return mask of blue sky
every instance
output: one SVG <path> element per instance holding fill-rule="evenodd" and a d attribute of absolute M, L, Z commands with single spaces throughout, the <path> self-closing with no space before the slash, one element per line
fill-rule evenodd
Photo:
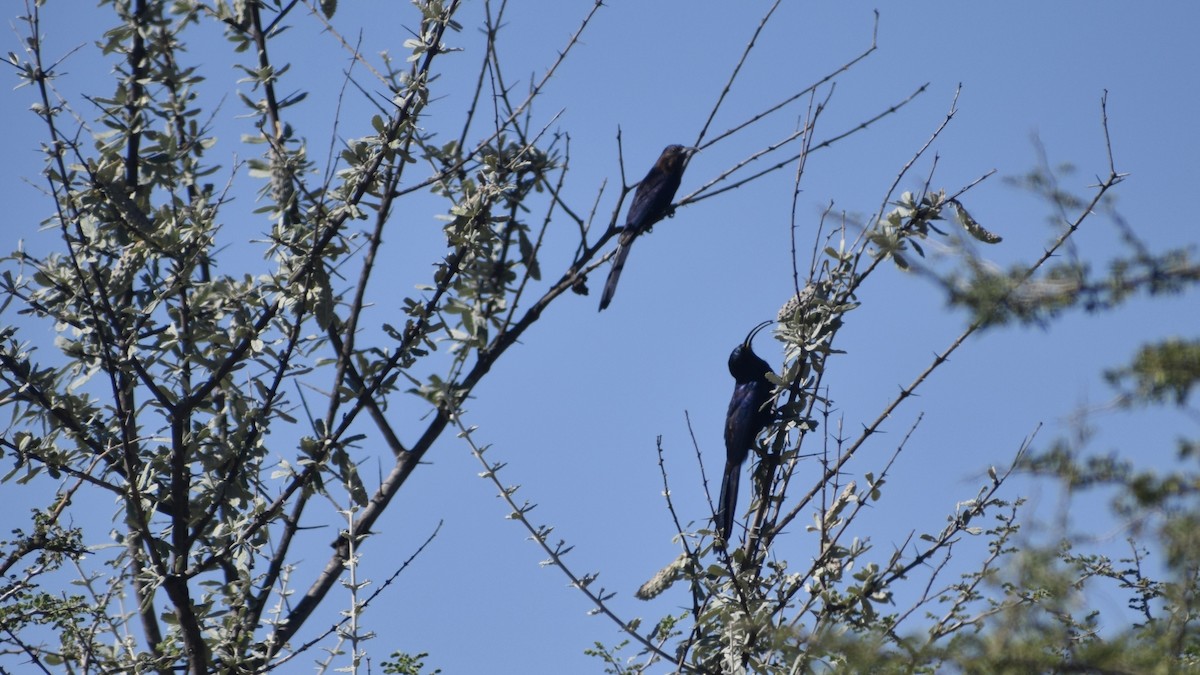
<path fill-rule="evenodd" d="M 465 417 L 524 499 L 540 504 L 531 517 L 577 547 L 567 559 L 577 572 L 598 571 L 619 616 L 657 618 L 682 606 L 682 596 L 641 604 L 631 592 L 678 553 L 663 497 L 654 439 L 662 435 L 676 508 L 699 524 L 707 512 L 684 413 L 689 414 L 711 481 L 723 462 L 722 423 L 732 384 L 724 363 L 731 348 L 760 320 L 772 317 L 789 295 L 792 170 L 683 209 L 636 243 L 611 309 L 596 313 L 603 270 L 591 279 L 592 296 L 561 298 L 477 391 Z M 1131 175 L 1116 191 L 1119 207 L 1154 251 L 1197 241 L 1185 197 L 1200 183 L 1200 88 L 1194 78 L 1200 6 L 1190 3 L 915 3 L 881 6 L 877 51 L 840 78 L 815 136 L 840 134 L 929 84 L 927 91 L 896 114 L 810 158 L 796 206 L 798 238 L 807 250 L 823 208 L 870 214 L 901 167 L 942 122 L 961 83 L 956 116 L 934 147 L 939 158 L 932 186 L 954 190 L 993 170 L 997 172 L 963 199 L 977 219 L 1006 239 L 984 252 L 1001 264 L 1037 258 L 1050 238 L 1047 207 L 1001 181 L 1036 165 L 1035 134 L 1053 163 L 1070 162 L 1079 168 L 1063 187 L 1081 193 L 1107 170 L 1099 107 L 1105 89 L 1116 169 Z M 364 574 L 381 582 L 443 520 L 441 534 L 366 616 L 375 662 L 394 649 L 431 652 L 426 662 L 447 672 L 599 672 L 602 664 L 581 654 L 595 640 L 614 644 L 622 638 L 607 619 L 584 616 L 590 607 L 512 521 L 465 445 L 447 436 L 398 497 L 364 553 Z M 1069 315 L 1049 330 L 1013 328 L 990 331 L 958 352 L 848 468 L 853 477 L 879 469 L 919 414 L 925 418 L 895 466 L 882 503 L 861 520 L 881 562 L 912 532 L 938 531 L 958 501 L 973 497 L 989 465 L 1003 466 L 1040 423 L 1039 445 L 1069 432 L 1072 411 L 1112 399 L 1099 372 L 1127 360 L 1142 341 L 1169 335 L 1195 336 L 1195 295 L 1133 304 L 1104 316 Z M 603 7 L 534 110 L 535 119 L 571 135 L 572 168 L 566 194 L 586 210 L 605 180 L 598 220 L 612 212 L 619 178 L 615 137 L 621 128 L 628 180 L 638 180 L 667 143 L 692 143 L 768 3 L 614 0 Z M 848 435 L 868 422 L 964 328 L 965 315 L 946 309 L 937 289 L 919 278 L 890 269 L 871 279 L 843 331 L 827 382 Z M 856 2 L 785 3 L 771 20 L 716 120 L 710 137 L 836 69 L 870 45 L 874 5 Z M 324 155 L 346 58 L 312 19 L 298 13 L 274 56 L 294 66 L 282 89 L 311 88 L 315 94 L 288 114 L 319 157 Z M 550 64 L 593 3 L 576 0 L 512 3 L 498 49 L 518 91 Z M 38 175 L 40 126 L 28 109 L 31 92 L 20 88 L 1 106 L 10 231 L 36 248 L 51 204 L 19 179 Z M 397 215 L 388 261 L 371 318 L 381 324 L 428 274 L 440 227 L 417 203 Z M 191 54 L 210 68 L 203 92 L 209 102 L 225 98 L 213 159 L 227 168 L 257 150 L 237 144 L 239 134 L 253 132 L 233 93 L 240 85 L 220 36 L 207 27 L 196 35 Z M 481 55 L 480 4 L 469 2 L 449 43 L 465 51 L 441 59 L 441 94 L 425 122 L 431 132 L 456 133 Z M 1168 466 L 1172 438 L 1196 431 L 1179 415 L 1137 412 L 1100 416 L 1093 450 L 1121 450 L 1149 466 Z M 110 23 L 59 1 L 43 10 L 52 55 L 85 45 L 66 62 L 68 95 L 90 86 L 108 70 L 90 45 L 90 31 Z M 384 48 L 399 58 L 416 14 L 403 2 L 343 2 L 333 22 L 371 57 Z M 746 155 L 794 130 L 805 108 L 797 105 L 695 156 L 679 191 L 685 195 Z M 241 173 L 235 190 L 242 195 L 225 226 L 226 263 L 266 271 L 257 248 L 248 245 L 269 227 L 250 212 L 256 183 Z M 1059 501 L 1045 486 L 1015 481 L 1006 494 L 1032 496 L 1028 528 L 1052 534 Z M 1076 237 L 1080 256 L 1100 262 L 1115 254 L 1117 237 L 1109 222 L 1096 217 Z M 1085 497 L 1071 527 L 1098 533 L 1101 545 L 1117 545 L 1124 536 L 1095 515 L 1103 500 Z M 343 106 L 340 134 L 351 138 L 369 133 L 363 101 L 352 92 Z M 815 550 L 799 523 L 778 553 L 800 567 Z M 573 249 L 569 231 L 551 240 L 542 268 L 558 271 Z M 392 414 L 412 416 L 398 427 L 418 433 L 420 405 L 398 402 Z M 777 365 L 782 354 L 765 334 L 756 343 L 758 353 Z M 915 190 L 930 170 L 927 156 L 900 187 Z M 310 563 L 325 561 L 329 537 L 314 535 Z"/>

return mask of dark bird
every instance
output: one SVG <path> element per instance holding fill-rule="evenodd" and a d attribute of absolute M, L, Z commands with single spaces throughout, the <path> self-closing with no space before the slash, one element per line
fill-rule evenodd
<path fill-rule="evenodd" d="M 671 214 L 672 201 L 679 187 L 688 158 L 698 149 L 679 145 L 670 145 L 665 148 L 656 163 L 638 185 L 627 214 L 625 225 L 621 232 L 612 267 L 601 296 L 599 309 L 603 310 L 610 304 L 619 278 L 633 241 L 659 221 Z"/>
<path fill-rule="evenodd" d="M 729 371 L 735 380 L 735 386 L 726 417 L 725 438 L 727 456 L 719 499 L 716 520 L 723 542 L 728 542 L 732 532 L 737 501 L 741 467 L 755 445 L 757 437 L 771 421 L 773 413 L 768 403 L 773 388 L 765 375 L 772 370 L 769 364 L 753 352 L 752 341 L 758 332 L 774 322 L 766 321 L 755 327 L 731 353 L 728 362 Z"/>

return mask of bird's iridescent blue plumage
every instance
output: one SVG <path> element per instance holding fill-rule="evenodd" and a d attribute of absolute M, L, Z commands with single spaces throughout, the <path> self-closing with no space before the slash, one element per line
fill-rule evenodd
<path fill-rule="evenodd" d="M 723 541 L 728 542 L 732 532 L 742 465 L 755 445 L 757 437 L 770 424 L 773 414 L 769 403 L 773 387 L 765 375 L 772 370 L 770 365 L 754 353 L 751 344 L 756 333 L 771 322 L 766 322 L 756 327 L 746 338 L 744 342 L 734 349 L 729 358 L 729 369 L 736 382 L 727 413 L 725 427 L 725 439 L 727 458 L 719 498 L 716 521 Z"/>
<path fill-rule="evenodd" d="M 688 159 L 696 149 L 679 145 L 670 145 L 665 148 L 656 163 L 638 185 L 627 213 L 625 225 L 621 232 L 612 267 L 601 296 L 599 310 L 605 309 L 610 303 L 633 240 L 670 214 L 672 201 L 681 183 L 682 176 Z"/>

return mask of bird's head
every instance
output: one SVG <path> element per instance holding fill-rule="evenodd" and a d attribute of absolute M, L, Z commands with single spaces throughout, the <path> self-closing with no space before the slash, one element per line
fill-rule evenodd
<path fill-rule="evenodd" d="M 663 151 L 659 159 L 658 164 L 664 169 L 675 171 L 679 171 L 693 154 L 698 151 L 698 148 L 679 145 L 669 145 Z"/>
<path fill-rule="evenodd" d="M 731 375 L 739 382 L 747 382 L 762 378 L 766 372 L 770 370 L 769 364 L 755 354 L 752 348 L 753 339 L 762 329 L 774 323 L 771 319 L 759 324 L 750 331 L 742 343 L 731 352 L 728 364 Z"/>

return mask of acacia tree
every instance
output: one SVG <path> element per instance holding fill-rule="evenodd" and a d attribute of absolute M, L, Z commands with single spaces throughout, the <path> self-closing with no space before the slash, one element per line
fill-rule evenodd
<path fill-rule="evenodd" d="M 198 3 L 115 0 L 103 49 L 120 59 L 111 91 L 86 92 L 99 112 L 90 117 L 56 89 L 57 61 L 43 49 L 38 4 L 25 8 L 26 51 L 11 58 L 44 124 L 45 182 L 55 249 L 39 254 L 21 247 L 5 260 L 5 304 L 60 332 L 51 355 L 14 325 L 4 329 L 0 361 L 1 399 L 12 414 L 0 447 L 13 464 L 5 488 L 52 491 L 4 546 L 1 643 L 8 654 L 43 670 L 257 672 L 279 668 L 316 644 L 338 650 L 348 641 L 351 668 L 364 656 L 355 622 L 373 596 L 362 595 L 354 565 L 375 524 L 439 438 L 456 433 L 475 446 L 461 407 L 509 349 L 567 292 L 586 293 L 588 275 L 606 261 L 628 183 L 609 217 L 566 198 L 571 158 L 568 137 L 531 111 L 602 3 L 595 3 L 557 57 L 521 96 L 516 94 L 494 48 L 504 22 L 504 4 L 486 5 L 476 88 L 457 135 L 436 137 L 419 123 L 438 94 L 438 63 L 456 47 L 458 0 L 417 0 L 406 65 L 361 54 L 329 23 L 329 33 L 370 77 L 339 83 L 374 107 L 367 118 L 338 121 L 350 135 L 324 163 L 289 114 L 304 97 L 271 49 L 292 20 L 332 21 L 337 3 L 279 2 Z M 856 437 L 823 455 L 824 473 L 809 483 L 796 479 L 797 461 L 825 431 L 831 386 L 824 378 L 826 360 L 837 356 L 836 335 L 880 264 L 922 270 L 923 240 L 948 236 L 947 222 L 983 242 L 996 240 L 963 207 L 970 185 L 900 194 L 897 187 L 955 114 L 953 109 L 857 229 L 824 227 L 808 270 L 794 273 L 795 296 L 780 312 L 777 332 L 787 359 L 775 376 L 777 413 L 761 449 L 747 539 L 725 550 L 715 548 L 708 527 L 679 524 L 681 555 L 641 592 L 651 599 L 673 583 L 686 583 L 692 608 L 649 627 L 611 612 L 592 575 L 573 572 L 491 460 L 475 449 L 505 498 L 563 571 L 640 646 L 635 661 L 601 646 L 594 652 L 619 673 L 667 663 L 684 672 L 801 672 L 825 663 L 923 668 L 998 660 L 973 634 L 991 617 L 1050 607 L 1029 585 L 1013 584 L 991 597 L 984 592 L 1011 551 L 1019 500 L 1002 499 L 1003 469 L 950 516 L 946 527 L 879 561 L 851 527 L 860 509 L 881 497 L 890 462 L 865 472 L 863 483 L 841 483 L 840 472 L 887 418 L 963 343 L 994 322 L 1065 307 L 1103 289 L 1077 274 L 1074 288 L 1037 286 L 1053 254 L 1100 205 L 1122 176 L 1112 164 L 1095 192 L 1076 204 L 1055 191 L 1069 223 L 1040 259 L 1001 276 L 967 255 L 960 271 L 938 276 L 954 298 L 975 309 L 974 321 Z M 874 51 L 875 46 L 720 135 L 708 129 L 738 74 L 738 65 L 693 144 L 707 148 L 794 104 L 807 111 L 797 132 L 754 151 L 677 202 L 678 209 L 788 167 L 800 182 L 807 157 L 901 109 L 908 99 L 889 104 L 848 131 L 823 134 L 818 124 L 834 78 Z M 379 261 L 401 208 L 419 211 L 436 196 L 442 247 L 425 287 L 403 300 L 379 287 Z M 223 32 L 250 91 L 237 111 L 199 106 L 200 68 L 185 49 L 190 37 L 211 26 Z M 931 592 L 937 568 L 912 608 L 883 612 L 897 585 L 949 556 L 955 541 L 979 533 L 989 554 L 971 577 Z M 786 527 L 814 515 L 821 551 L 796 570 L 769 554 Z M 120 512 L 109 547 L 97 546 L 97 533 L 70 525 L 72 509 L 115 497 Z M 222 224 L 256 218 L 270 234 L 256 243 L 271 266 L 263 275 L 225 250 L 226 243 L 249 244 Z M 341 522 L 319 570 L 294 563 L 309 522 Z M 353 592 L 337 630 L 314 626 L 313 617 L 340 581 Z M 214 150 L 214 127 L 242 118 L 244 165 Z M 1022 655 L 1047 668 L 1079 656 L 1041 634 Z M 232 183 L 257 179 L 260 209 L 239 212 Z M 577 239 L 570 256 L 547 256 L 543 243 L 552 231 Z M 916 638 L 903 630 L 936 602 L 950 603 Z M 1187 260 L 1166 272 L 1177 285 L 1196 279 Z M 375 321 L 368 308 L 385 301 L 403 320 Z M 384 668 L 415 673 L 420 658 L 402 657 Z M 369 459 L 387 467 L 374 481 L 358 470 Z M 1143 583 L 1140 598 L 1168 591 Z"/>
<path fill-rule="evenodd" d="M 4 280 L 9 302 L 58 326 L 60 359 L 44 360 L 12 327 L 4 333 L 4 398 L 15 418 L 2 444 L 17 465 L 7 479 L 55 486 L 55 496 L 5 548 L 5 643 L 37 665 L 112 670 L 255 672 L 274 668 L 333 631 L 301 632 L 369 536 L 371 528 L 450 422 L 457 407 L 552 301 L 583 282 L 617 228 L 579 217 L 556 197 L 568 165 L 560 139 L 530 132 L 528 113 L 541 85 L 519 100 L 511 99 L 488 53 L 479 72 L 499 85 L 494 125 L 479 133 L 469 113 L 459 139 L 434 142 L 417 124 L 431 97 L 435 63 L 447 52 L 460 2 L 420 1 L 407 65 L 369 68 L 388 93 L 377 109 L 327 166 L 318 166 L 287 114 L 305 95 L 280 93 L 287 67 L 273 62 L 268 49 L 300 3 L 165 3 L 136 0 L 111 3 L 116 26 L 106 32 L 105 52 L 122 56 L 113 91 L 93 96 L 101 111 L 95 127 L 53 88 L 57 69 L 41 48 L 39 6 L 27 6 L 28 51 L 14 60 L 46 126 L 46 179 L 61 249 L 43 256 L 16 251 Z M 184 49 L 189 35 L 204 23 L 221 27 L 259 99 L 241 98 L 254 122 L 245 142 L 261 150 L 245 165 L 225 170 L 230 181 L 249 175 L 262 179 L 261 202 L 272 229 L 261 246 L 273 269 L 259 276 L 224 266 L 219 252 L 231 196 L 203 180 L 223 170 L 207 156 L 214 120 L 195 107 L 201 74 Z M 402 319 L 368 344 L 359 340 L 363 310 L 382 290 L 371 286 L 386 229 L 400 200 L 431 190 L 444 199 L 446 257 L 437 261 L 427 289 L 402 303 Z M 64 524 L 72 503 L 88 490 L 116 495 L 122 509 L 109 575 L 85 576 L 84 592 L 58 597 L 41 585 L 86 551 L 87 534 Z M 345 523 L 322 570 L 303 582 L 290 578 L 302 526 L 331 504 Z M 553 281 L 536 289 L 541 238 L 551 222 L 579 233 L 579 248 Z M 410 388 L 429 405 L 415 432 L 388 413 L 388 404 Z M 381 480 L 368 484 L 356 471 L 369 436 L 370 449 L 386 449 L 390 466 Z M 543 222 L 525 220 L 533 192 L 546 193 Z M 299 382 L 326 394 L 322 410 L 291 390 Z M 285 428 L 296 428 L 288 450 L 267 441 Z M 449 361 L 422 366 L 435 350 L 449 346 Z M 46 642 L 28 628 L 50 624 L 58 636 Z M 321 3 L 327 19 L 336 3 Z"/>

